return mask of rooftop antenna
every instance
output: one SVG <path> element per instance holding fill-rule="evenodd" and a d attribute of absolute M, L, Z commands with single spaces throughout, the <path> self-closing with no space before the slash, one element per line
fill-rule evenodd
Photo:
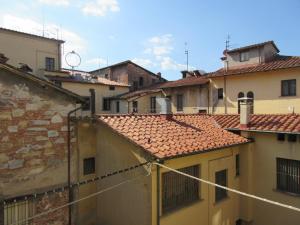
<path fill-rule="evenodd" d="M 187 72 L 188 70 L 188 66 L 189 60 L 188 62 L 189 58 L 189 52 L 187 48 L 187 42 L 185 42 L 185 48 L 186 60 Z"/>
<path fill-rule="evenodd" d="M 108 55 L 107 58 L 106 62 L 107 60 L 107 67 L 108 65 Z"/>
<path fill-rule="evenodd" d="M 225 50 L 227 51 L 229 49 L 230 45 L 230 38 L 231 38 L 229 34 L 228 33 L 225 44 L 226 45 Z"/>

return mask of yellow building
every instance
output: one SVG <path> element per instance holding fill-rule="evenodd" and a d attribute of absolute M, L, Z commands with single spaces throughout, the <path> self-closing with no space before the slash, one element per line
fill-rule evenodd
<path fill-rule="evenodd" d="M 209 94 L 208 83 L 208 79 L 198 76 L 200 77 L 187 77 L 179 80 L 166 82 L 159 84 L 133 92 L 126 93 L 115 98 L 114 101 L 120 101 L 124 102 L 123 106 L 127 104 L 128 113 L 143 113 L 141 114 L 150 113 L 200 113 L 198 112 L 207 113 L 208 111 L 208 100 Z"/>
<path fill-rule="evenodd" d="M 3 28 L 0 28 L 0 53 L 5 55 L 9 60 L 10 65 L 20 68 L 21 67 L 25 68 L 23 64 L 25 64 L 28 66 L 26 69 L 28 73 L 31 69 L 31 72 L 36 75 L 43 76 L 48 74 L 57 73 L 61 68 L 61 47 L 64 41 L 40 36 L 16 31 Z"/>
<path fill-rule="evenodd" d="M 230 114 L 239 112 L 239 103 L 238 98 L 246 97 L 253 98 L 253 105 L 252 112 L 257 114 L 284 113 L 300 113 L 300 57 L 292 56 L 283 56 L 279 54 L 279 50 L 273 41 L 269 41 L 262 43 L 225 51 L 222 59 L 224 63 L 224 68 L 220 69 L 215 72 L 206 74 L 210 81 L 210 112 L 217 114 L 229 113 Z"/>
<path fill-rule="evenodd" d="M 86 72 L 77 70 L 70 71 L 68 70 L 64 70 L 64 76 L 45 76 L 57 85 L 84 97 L 85 99 L 91 103 L 84 108 L 84 111 L 90 112 L 90 106 L 95 105 L 95 113 L 109 114 L 110 113 L 127 113 L 127 108 L 126 110 L 127 105 L 122 102 L 112 102 L 112 97 L 125 93 L 129 92 L 129 86 L 126 84 L 109 80 L 104 78 L 98 77 L 94 77 L 90 74 Z M 94 101 L 91 97 L 92 94 L 91 91 L 96 95 Z"/>

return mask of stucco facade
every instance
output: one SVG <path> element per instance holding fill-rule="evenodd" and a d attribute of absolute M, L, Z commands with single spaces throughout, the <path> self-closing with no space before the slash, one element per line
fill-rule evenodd
<path fill-rule="evenodd" d="M 226 113 L 230 114 L 234 114 L 238 113 L 238 93 L 243 92 L 245 96 L 251 91 L 254 95 L 254 114 L 261 114 L 284 113 L 293 113 L 293 109 L 295 113 L 300 113 L 300 68 L 292 68 L 290 69 L 283 69 L 274 71 L 251 73 L 221 77 L 214 77 L 210 78 L 210 112 L 218 114 Z M 281 80 L 296 79 L 296 96 L 281 96 Z M 217 99 L 217 88 L 223 88 L 224 94 L 223 99 Z"/>
<path fill-rule="evenodd" d="M 60 70 L 61 66 L 61 46 L 63 41 L 43 37 L 24 33 L 0 28 L 0 52 L 10 59 L 8 63 L 16 67 L 20 67 L 19 63 L 23 63 L 28 65 L 32 69 L 34 74 L 43 76 L 46 68 L 46 57 L 53 58 L 54 60 L 54 70 Z"/>

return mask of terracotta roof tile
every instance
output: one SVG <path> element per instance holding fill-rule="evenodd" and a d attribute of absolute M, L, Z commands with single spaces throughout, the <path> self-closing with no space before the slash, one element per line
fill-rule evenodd
<path fill-rule="evenodd" d="M 264 131 L 273 132 L 299 133 L 300 133 L 300 114 L 255 114 L 250 116 L 250 124 L 248 130 Z M 230 115 L 211 115 L 215 120 L 222 128 L 227 129 L 239 129 L 240 120 L 239 115 Z"/>
<path fill-rule="evenodd" d="M 210 77 L 215 77 L 227 75 L 235 75 L 249 73 L 260 72 L 264 72 L 272 70 L 284 69 L 289 68 L 300 67 L 300 57 L 296 56 L 287 56 L 277 55 L 273 60 L 265 63 L 256 64 L 232 68 L 226 71 L 222 68 L 214 72 L 205 74 L 205 76 Z"/>
<path fill-rule="evenodd" d="M 192 115 L 150 115 L 99 115 L 98 120 L 115 130 L 118 133 L 140 146 L 153 155 L 159 158 L 165 158 L 174 157 L 182 155 L 207 151 L 225 147 L 238 144 L 247 143 L 247 139 L 224 130 L 218 126 L 212 117 L 207 115 L 194 114 Z"/>

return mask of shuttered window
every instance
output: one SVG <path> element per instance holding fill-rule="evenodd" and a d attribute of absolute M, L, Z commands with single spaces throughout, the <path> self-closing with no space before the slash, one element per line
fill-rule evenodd
<path fill-rule="evenodd" d="M 281 83 L 281 96 L 296 96 L 296 79 L 293 79 L 289 80 L 282 80 Z"/>
<path fill-rule="evenodd" d="M 23 200 L 25 201 L 14 202 L 8 203 L 4 205 L 4 225 L 8 225 L 12 224 L 19 225 L 25 225 L 32 224 L 28 221 L 25 221 L 34 214 L 34 205 L 33 201 L 29 200 Z"/>
<path fill-rule="evenodd" d="M 285 159 L 281 158 L 277 158 L 277 189 L 281 191 L 297 194 L 300 194 L 300 161 L 298 160 Z"/>
<path fill-rule="evenodd" d="M 195 180 L 182 175 L 178 174 L 174 172 L 167 172 L 162 174 L 162 212 L 165 213 L 173 210 L 179 207 L 181 207 L 193 202 L 199 199 L 199 182 Z M 199 177 L 199 165 L 194 165 L 196 166 L 186 167 L 178 170 L 182 172 L 189 174 L 196 177 Z"/>

